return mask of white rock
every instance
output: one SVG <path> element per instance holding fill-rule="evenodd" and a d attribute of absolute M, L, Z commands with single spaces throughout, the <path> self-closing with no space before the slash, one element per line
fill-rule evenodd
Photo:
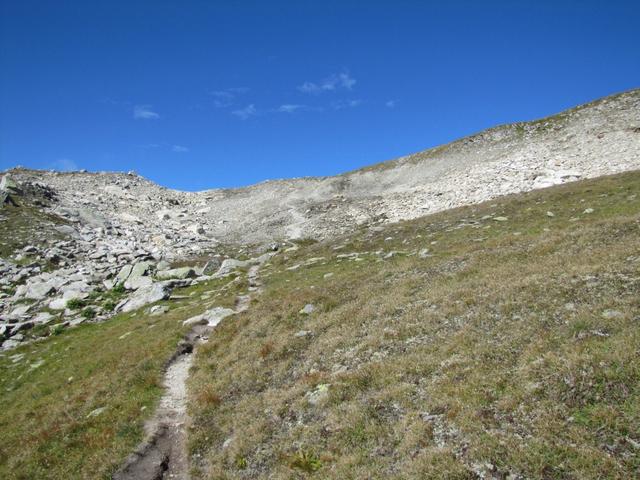
<path fill-rule="evenodd" d="M 314 305 L 312 304 L 307 304 L 298 312 L 301 314 L 308 315 L 312 313 L 315 309 Z"/>
<path fill-rule="evenodd" d="M 160 282 L 144 287 L 140 288 L 133 293 L 131 297 L 118 305 L 117 310 L 124 312 L 129 312 L 158 301 L 168 299 L 170 295 L 170 288 L 162 282 Z"/>

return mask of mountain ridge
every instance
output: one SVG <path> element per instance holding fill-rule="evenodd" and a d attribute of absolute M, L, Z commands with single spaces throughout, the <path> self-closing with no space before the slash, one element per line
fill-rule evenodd
<path fill-rule="evenodd" d="M 60 204 L 68 209 L 82 203 L 93 210 L 134 216 L 148 229 L 158 231 L 159 222 L 179 236 L 184 227 L 198 223 L 207 238 L 214 242 L 263 244 L 289 238 L 321 238 L 347 232 L 356 225 L 384 223 L 414 218 L 464 204 L 477 203 L 505 194 L 526 191 L 581 178 L 587 178 L 640 168 L 640 88 L 600 99 L 542 119 L 490 128 L 471 136 L 421 152 L 331 177 L 305 177 L 265 181 L 248 187 L 185 192 L 162 187 L 138 175 L 115 173 L 57 173 L 16 169 L 8 171 L 20 181 L 39 181 L 49 184 L 61 194 Z M 164 219 L 154 215 L 159 211 L 167 211 Z"/>
<path fill-rule="evenodd" d="M 266 183 L 295 181 L 296 180 L 323 180 L 365 172 L 383 165 L 387 167 L 397 162 L 417 156 L 430 155 L 466 141 L 470 141 L 492 132 L 510 128 L 523 128 L 536 126 L 553 120 L 560 116 L 596 106 L 606 101 L 611 101 L 624 96 L 633 96 L 639 94 L 640 87 L 638 87 L 607 95 L 542 117 L 508 123 L 500 123 L 495 125 L 435 146 L 396 157 L 376 162 L 332 175 L 304 175 L 295 177 L 273 178 L 267 178 L 251 184 L 228 187 L 215 187 L 198 190 L 186 190 L 176 189 L 156 182 L 143 176 L 137 175 L 163 188 L 182 193 L 205 193 L 215 191 L 235 191 L 255 187 Z M 111 174 L 118 175 L 127 173 L 122 171 L 90 171 L 84 170 L 58 171 L 54 169 L 38 169 L 20 166 L 15 166 L 0 172 L 0 175 L 16 171 L 35 172 L 55 172 L 61 174 L 75 174 L 79 173 L 92 174 Z"/>

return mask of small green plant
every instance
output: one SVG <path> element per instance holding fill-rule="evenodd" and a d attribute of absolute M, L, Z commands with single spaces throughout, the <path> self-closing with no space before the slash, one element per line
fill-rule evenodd
<path fill-rule="evenodd" d="M 313 452 L 306 450 L 301 449 L 294 455 L 290 463 L 290 466 L 304 471 L 308 473 L 314 473 L 322 467 L 322 464 L 320 460 Z"/>
<path fill-rule="evenodd" d="M 71 299 L 67 301 L 66 306 L 68 308 L 72 310 L 77 310 L 82 308 L 86 306 L 86 302 L 84 300 L 80 299 Z"/>
<path fill-rule="evenodd" d="M 108 299 L 107 300 L 103 302 L 102 306 L 104 310 L 109 311 L 113 311 L 115 308 L 117 304 L 114 300 Z"/>
<path fill-rule="evenodd" d="M 91 307 L 86 307 L 81 313 L 82 316 L 87 319 L 91 319 L 95 317 L 96 315 L 96 311 Z"/>
<path fill-rule="evenodd" d="M 58 335 L 62 333 L 64 329 L 64 327 L 62 324 L 59 324 L 52 326 L 50 331 L 51 333 L 51 335 Z"/>
<path fill-rule="evenodd" d="M 246 469 L 248 464 L 247 465 L 247 461 L 245 457 L 239 454 L 235 457 L 234 463 L 237 469 L 242 470 Z"/>
<path fill-rule="evenodd" d="M 111 291 L 114 294 L 119 295 L 124 294 L 126 290 L 123 283 L 119 283 L 114 286 Z"/>
<path fill-rule="evenodd" d="M 100 298 L 103 292 L 101 289 L 97 289 L 93 291 L 92 291 L 87 298 L 93 300 Z"/>

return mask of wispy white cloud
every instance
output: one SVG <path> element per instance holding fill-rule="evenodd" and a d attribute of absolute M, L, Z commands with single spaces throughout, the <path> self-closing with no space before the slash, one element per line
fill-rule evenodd
<path fill-rule="evenodd" d="M 362 104 L 362 100 L 358 99 L 352 99 L 350 100 L 341 100 L 333 102 L 332 101 L 331 107 L 335 110 L 340 110 L 348 108 L 353 108 L 358 106 Z"/>
<path fill-rule="evenodd" d="M 107 104 L 107 105 L 124 106 L 130 106 L 132 102 L 120 100 L 110 97 L 105 97 L 101 99 L 100 98 L 100 103 Z"/>
<path fill-rule="evenodd" d="M 133 117 L 136 119 L 141 119 L 152 120 L 160 118 L 160 116 L 157 112 L 153 111 L 151 105 L 135 105 L 133 112 Z"/>
<path fill-rule="evenodd" d="M 214 105 L 218 108 L 222 108 L 227 107 L 232 105 L 235 97 L 230 92 L 224 91 L 217 91 L 213 92 L 210 92 L 210 95 L 214 97 Z"/>
<path fill-rule="evenodd" d="M 208 94 L 214 98 L 214 106 L 217 108 L 224 108 L 232 106 L 237 101 L 237 97 L 249 91 L 249 89 L 245 87 L 235 87 L 222 90 L 209 91 Z"/>
<path fill-rule="evenodd" d="M 257 109 L 256 109 L 254 104 L 250 104 L 243 108 L 232 111 L 231 113 L 241 119 L 244 120 L 257 115 L 258 113 Z"/>
<path fill-rule="evenodd" d="M 389 101 L 385 102 L 385 106 L 388 108 L 395 108 L 396 104 L 397 106 L 397 101 L 395 100 L 387 100 Z"/>
<path fill-rule="evenodd" d="M 294 104 L 284 104 L 279 106 L 276 110 L 277 112 L 284 113 L 294 113 L 299 110 L 308 108 L 304 105 Z"/>
<path fill-rule="evenodd" d="M 315 94 L 315 95 L 330 91 L 334 91 L 341 89 L 351 90 L 356 83 L 356 79 L 351 76 L 348 72 L 341 72 L 343 73 L 333 74 L 326 78 L 320 82 L 304 82 L 302 85 L 298 86 L 298 90 L 304 93 Z"/>
<path fill-rule="evenodd" d="M 54 170 L 63 171 L 75 171 L 79 170 L 78 165 L 73 160 L 66 158 L 61 158 L 53 162 L 52 167 Z"/>
<path fill-rule="evenodd" d="M 166 142 L 159 143 L 150 143 L 137 145 L 137 147 L 146 150 L 154 150 L 159 149 L 163 151 L 169 150 L 175 153 L 185 153 L 190 151 L 190 148 L 182 145 L 168 143 Z"/>

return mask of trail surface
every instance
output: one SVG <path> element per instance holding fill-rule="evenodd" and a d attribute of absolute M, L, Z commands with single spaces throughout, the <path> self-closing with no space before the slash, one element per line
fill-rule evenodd
<path fill-rule="evenodd" d="M 266 258 L 260 264 L 249 267 L 248 276 L 250 293 L 236 297 L 235 309 L 215 308 L 206 312 L 206 323 L 196 324 L 183 341 L 169 363 L 163 381 L 165 392 L 153 417 L 145 425 L 146 440 L 130 455 L 117 473 L 113 476 L 113 480 L 189 480 L 189 462 L 187 444 L 187 427 L 189 419 L 187 412 L 187 390 L 186 385 L 193 360 L 193 352 L 197 345 L 208 340 L 208 336 L 219 322 L 228 316 L 245 311 L 249 308 L 252 293 L 260 293 L 259 268 Z"/>

